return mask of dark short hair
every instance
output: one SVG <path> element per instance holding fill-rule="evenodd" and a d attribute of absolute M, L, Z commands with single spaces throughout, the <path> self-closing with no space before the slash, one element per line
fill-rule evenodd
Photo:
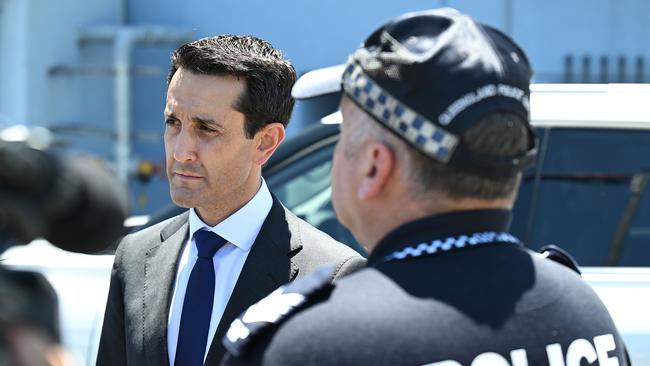
<path fill-rule="evenodd" d="M 490 177 L 458 170 L 454 167 L 437 161 L 412 148 L 408 148 L 411 161 L 412 178 L 419 184 L 417 191 L 424 194 L 431 189 L 442 191 L 453 199 L 472 198 L 489 200 L 507 198 L 511 197 L 519 189 L 520 173 L 514 172 L 508 175 L 497 177 Z M 495 157 L 503 157 L 514 156 L 526 151 L 529 145 L 529 135 L 525 123 L 519 115 L 506 112 L 494 112 L 482 118 L 472 125 L 462 136 L 463 142 L 474 152 Z"/>
<path fill-rule="evenodd" d="M 286 127 L 289 121 L 295 101 L 291 95 L 291 89 L 296 80 L 295 70 L 289 61 L 284 58 L 280 51 L 276 49 L 268 42 L 253 36 L 221 35 L 205 38 L 184 44 L 171 54 L 171 67 L 168 78 L 168 84 L 177 70 L 182 68 L 196 74 L 211 75 L 231 75 L 245 80 L 245 90 L 233 107 L 245 115 L 245 134 L 250 138 L 264 126 L 271 122 L 280 122 Z"/>

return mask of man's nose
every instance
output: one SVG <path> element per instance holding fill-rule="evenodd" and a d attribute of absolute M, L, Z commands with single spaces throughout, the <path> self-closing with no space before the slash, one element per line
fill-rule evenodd
<path fill-rule="evenodd" d="M 186 128 L 182 128 L 175 140 L 173 154 L 175 160 L 181 162 L 192 162 L 197 160 L 197 146 L 196 137 L 194 133 L 190 130 Z"/>

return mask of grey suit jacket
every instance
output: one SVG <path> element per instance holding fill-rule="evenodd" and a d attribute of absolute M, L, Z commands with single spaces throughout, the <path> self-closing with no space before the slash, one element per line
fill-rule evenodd
<path fill-rule="evenodd" d="M 96 365 L 168 365 L 167 327 L 170 304 L 180 253 L 189 236 L 188 212 L 129 235 L 123 239 L 116 252 Z M 243 311 L 283 284 L 311 273 L 320 266 L 335 264 L 332 281 L 365 265 L 365 260 L 354 251 L 314 228 L 290 212 L 273 195 L 273 205 L 252 247 L 217 329 L 206 359 L 206 364 L 218 364 L 225 352 L 221 342 L 231 322 Z"/>

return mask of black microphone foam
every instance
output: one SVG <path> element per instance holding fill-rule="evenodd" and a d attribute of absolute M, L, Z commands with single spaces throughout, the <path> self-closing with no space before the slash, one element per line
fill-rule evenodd
<path fill-rule="evenodd" d="M 44 237 L 59 248 L 69 251 L 80 253 L 92 253 L 103 250 L 115 243 L 124 232 L 123 224 L 128 211 L 128 198 L 123 188 L 108 171 L 97 163 L 89 160 L 79 159 L 70 161 L 63 165 L 62 174 L 59 178 L 62 182 L 56 191 L 60 198 L 67 197 L 64 207 L 59 208 L 57 214 L 50 218 L 48 228 Z M 61 200 L 57 200 L 52 204 L 60 204 Z"/>
<path fill-rule="evenodd" d="M 123 233 L 123 223 L 128 211 L 128 199 L 124 189 L 107 170 L 97 162 L 87 159 L 76 159 L 68 161 L 62 161 L 45 152 L 13 144 L 0 144 L 0 203 L 0 217 L 5 224 L 3 229 L 19 240 L 31 240 L 37 237 L 43 237 L 61 249 L 81 253 L 93 253 L 107 248 L 115 243 Z"/>

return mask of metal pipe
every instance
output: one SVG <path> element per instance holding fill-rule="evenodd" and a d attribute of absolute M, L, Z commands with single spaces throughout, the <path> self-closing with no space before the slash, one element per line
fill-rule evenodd
<path fill-rule="evenodd" d="M 81 45 L 92 43 L 114 43 L 115 95 L 115 127 L 116 135 L 115 158 L 116 173 L 118 178 L 122 183 L 127 184 L 131 151 L 131 96 L 130 83 L 131 57 L 134 47 L 141 44 L 156 45 L 181 43 L 193 39 L 192 31 L 177 30 L 161 27 L 112 27 L 97 27 L 84 30 L 80 33 L 79 38 Z"/>
<path fill-rule="evenodd" d="M 573 81 L 573 56 L 569 54 L 565 56 L 564 63 L 564 78 L 563 82 L 566 83 L 572 83 Z"/>
<path fill-rule="evenodd" d="M 128 24 L 129 19 L 128 18 L 128 0 L 119 0 L 118 7 L 118 20 L 120 25 L 124 25 Z"/>
<path fill-rule="evenodd" d="M 57 64 L 59 65 L 54 65 L 47 69 L 48 76 L 73 76 L 78 75 L 101 76 L 111 76 L 115 75 L 115 69 L 113 65 L 109 66 L 99 65 L 75 65 Z M 138 76 L 142 76 L 157 77 L 163 74 L 164 70 L 159 67 L 132 67 L 130 71 L 131 75 Z"/>
<path fill-rule="evenodd" d="M 128 165 L 131 152 L 130 129 L 131 131 L 131 108 L 130 75 L 131 55 L 135 40 L 135 33 L 128 29 L 117 33 L 117 37 L 115 41 L 114 62 L 115 71 L 114 86 L 115 111 L 116 144 L 115 148 L 116 170 L 118 179 L 125 184 L 128 180 L 128 173 L 129 169 Z"/>
<path fill-rule="evenodd" d="M 78 38 L 79 42 L 83 45 L 87 44 L 110 43 L 114 42 L 117 37 L 118 33 L 128 31 L 134 34 L 134 41 L 139 45 L 156 45 L 175 44 L 188 41 L 193 39 L 193 32 L 185 30 L 158 26 L 148 26 L 144 27 L 138 26 L 123 26 L 119 27 L 113 26 L 99 26 L 81 30 Z"/>
<path fill-rule="evenodd" d="M 512 37 L 513 35 L 513 4 L 512 0 L 504 0 L 504 8 L 503 6 L 504 14 L 504 30 L 506 34 Z"/>

